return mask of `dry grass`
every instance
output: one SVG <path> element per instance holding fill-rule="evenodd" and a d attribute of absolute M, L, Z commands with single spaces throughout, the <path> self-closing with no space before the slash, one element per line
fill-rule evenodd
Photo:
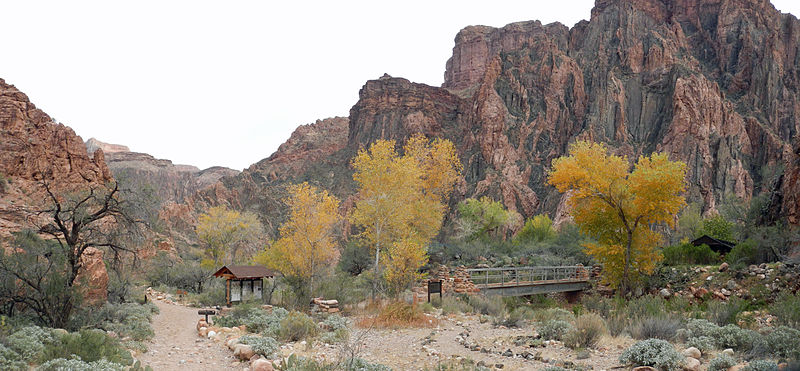
<path fill-rule="evenodd" d="M 416 306 L 401 302 L 394 302 L 387 304 L 378 310 L 378 314 L 364 317 L 357 321 L 357 325 L 362 328 L 390 329 L 414 327 L 418 328 L 423 327 L 435 327 L 439 324 L 437 319 L 424 313 Z"/>

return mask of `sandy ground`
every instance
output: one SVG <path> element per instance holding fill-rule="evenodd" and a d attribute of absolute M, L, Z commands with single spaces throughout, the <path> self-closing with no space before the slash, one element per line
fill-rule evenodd
<path fill-rule="evenodd" d="M 432 369 L 440 362 L 470 360 L 474 363 L 480 362 L 490 368 L 501 368 L 505 370 L 540 370 L 550 366 L 568 363 L 596 370 L 608 370 L 620 366 L 618 358 L 622 351 L 634 342 L 629 338 L 615 338 L 604 336 L 595 350 L 590 350 L 588 359 L 577 359 L 577 352 L 556 342 L 543 347 L 531 347 L 527 339 L 535 335 L 535 329 L 529 325 L 524 328 L 513 328 L 495 327 L 488 323 L 480 323 L 478 316 L 470 315 L 441 318 L 438 327 L 391 330 L 354 330 L 352 336 L 358 340 L 360 357 L 389 366 L 396 370 L 413 370 Z M 327 346 L 318 344 L 310 350 L 306 345 L 290 344 L 283 349 L 284 356 L 293 353 L 333 362 L 341 353 L 341 346 Z"/>
<path fill-rule="evenodd" d="M 248 364 L 237 361 L 228 349 L 212 341 L 198 337 L 195 327 L 198 319 L 197 309 L 174 304 L 168 304 L 157 300 L 153 300 L 161 312 L 152 319 L 155 336 L 147 345 L 149 351 L 136 357 L 145 365 L 150 365 L 155 371 L 166 370 L 248 370 Z"/>

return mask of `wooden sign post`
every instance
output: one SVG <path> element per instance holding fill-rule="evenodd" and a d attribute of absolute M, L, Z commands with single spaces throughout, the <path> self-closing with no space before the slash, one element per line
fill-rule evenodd
<path fill-rule="evenodd" d="M 430 302 L 430 297 L 432 293 L 439 293 L 440 297 L 440 301 L 442 298 L 442 282 L 440 281 L 428 281 L 427 292 L 427 297 L 429 304 Z"/>

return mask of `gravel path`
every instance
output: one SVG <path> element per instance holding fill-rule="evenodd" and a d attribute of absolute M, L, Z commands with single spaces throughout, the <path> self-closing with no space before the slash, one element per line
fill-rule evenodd
<path fill-rule="evenodd" d="M 197 309 L 174 304 L 168 304 L 158 300 L 153 300 L 161 312 L 153 318 L 152 325 L 156 336 L 148 344 L 148 351 L 138 357 L 144 365 L 150 365 L 155 371 L 166 370 L 248 370 L 248 364 L 238 362 L 226 348 L 207 339 L 200 338 L 197 334 L 196 329 L 197 320 L 201 318 L 197 313 Z"/>

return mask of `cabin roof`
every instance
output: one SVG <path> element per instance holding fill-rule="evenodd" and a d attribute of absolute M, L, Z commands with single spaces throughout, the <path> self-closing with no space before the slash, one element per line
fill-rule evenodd
<path fill-rule="evenodd" d="M 270 277 L 274 277 L 274 273 L 266 267 L 262 266 L 231 265 L 233 266 L 224 266 L 212 275 L 218 277 L 227 277 L 237 279 L 259 278 Z"/>
<path fill-rule="evenodd" d="M 698 246 L 704 244 L 708 245 L 712 250 L 721 253 L 725 253 L 730 252 L 735 245 L 735 243 L 728 241 L 717 239 L 707 235 L 704 235 L 696 239 L 691 242 L 694 246 Z"/>

